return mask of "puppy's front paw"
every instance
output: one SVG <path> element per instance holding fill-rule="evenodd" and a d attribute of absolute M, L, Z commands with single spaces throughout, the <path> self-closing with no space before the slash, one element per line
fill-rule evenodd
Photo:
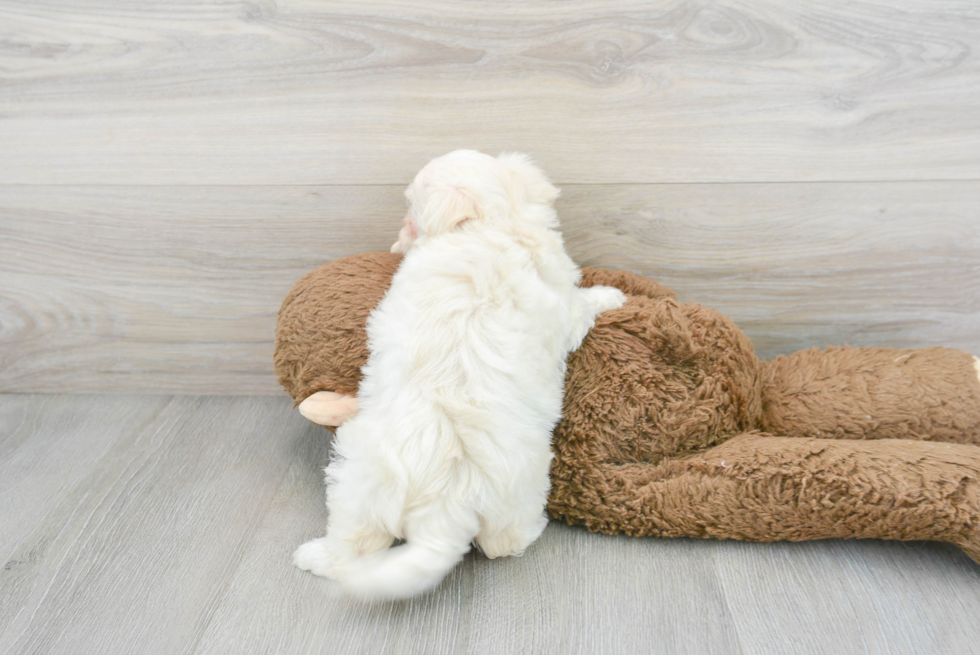
<path fill-rule="evenodd" d="M 603 312 L 621 307 L 625 303 L 627 298 L 623 292 L 615 287 L 603 286 L 596 286 L 582 289 L 597 315 Z"/>
<path fill-rule="evenodd" d="M 296 567 L 322 577 L 333 577 L 333 562 L 328 549 L 326 538 L 320 538 L 308 542 L 302 545 L 294 552 L 292 560 Z"/>

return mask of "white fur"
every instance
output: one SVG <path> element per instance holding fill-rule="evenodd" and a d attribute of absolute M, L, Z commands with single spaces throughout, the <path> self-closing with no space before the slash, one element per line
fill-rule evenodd
<path fill-rule="evenodd" d="M 541 534 L 547 522 L 544 509 L 549 487 L 550 435 L 561 414 L 565 357 L 579 345 L 600 312 L 620 306 L 626 297 L 610 287 L 577 288 L 580 272 L 565 252 L 552 205 L 559 192 L 526 156 L 507 153 L 496 159 L 473 151 L 456 151 L 428 163 L 406 192 L 411 208 L 395 249 L 407 253 L 388 292 L 368 320 L 369 357 L 358 393 L 358 413 L 337 428 L 334 458 L 326 470 L 328 518 L 327 536 L 302 545 L 293 556 L 296 566 L 338 580 L 348 591 L 365 598 L 405 598 L 437 585 L 475 542 L 489 558 L 520 554 Z M 405 544 L 391 547 L 394 539 L 405 539 Z"/>
<path fill-rule="evenodd" d="M 976 369 L 977 373 L 978 381 L 980 381 L 980 358 L 974 356 L 974 368 Z"/>

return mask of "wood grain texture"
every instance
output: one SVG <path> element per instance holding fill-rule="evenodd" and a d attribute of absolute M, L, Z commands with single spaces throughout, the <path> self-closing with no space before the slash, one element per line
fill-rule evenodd
<path fill-rule="evenodd" d="M 283 424 L 294 418 L 282 399 L 224 399 L 79 396 L 57 402 L 35 402 L 27 422 L 36 426 L 22 445 L 42 457 L 49 443 L 69 439 L 105 454 L 81 467 L 86 475 L 56 492 L 56 503 L 46 496 L 50 491 L 37 476 L 27 475 L 18 484 L 22 499 L 13 515 L 31 518 L 37 526 L 14 547 L 3 572 L 0 600 L 0 653 L 171 653 L 188 652 L 205 627 L 260 520 L 288 468 L 290 442 L 280 438 Z M 23 401 L 3 397 L 3 405 Z M 135 411 L 139 421 L 126 421 Z"/>
<path fill-rule="evenodd" d="M 38 528 L 44 517 L 56 509 L 65 496 L 84 483 L 93 468 L 126 435 L 156 419 L 166 401 L 159 397 L 134 399 L 131 403 L 114 402 L 105 412 L 92 411 L 93 397 L 84 395 L 63 398 L 36 396 L 9 396 L 0 405 L 0 514 L 3 518 L 0 538 L 0 560 L 13 568 L 25 563 L 13 558 L 11 551 Z M 98 435 L 98 438 L 78 438 L 77 434 Z"/>
<path fill-rule="evenodd" d="M 315 2 L 311 0 L 139 3 L 111 0 L 96 2 L 0 2 L 0 145 L 0 182 L 11 184 L 326 184 L 401 183 L 433 156 L 461 146 L 495 151 L 512 148 L 534 153 L 560 183 L 979 179 L 980 171 L 980 8 L 972 1 L 785 3 L 778 0 L 561 2 Z"/>
<path fill-rule="evenodd" d="M 300 276 L 324 262 L 353 253 L 387 249 L 395 237 L 404 208 L 400 186 L 316 187 L 66 187 L 0 186 L 0 390 L 62 392 L 82 390 L 236 394 L 280 392 L 271 369 L 275 319 L 282 297 Z M 845 344 L 908 347 L 947 345 L 980 353 L 980 181 L 918 183 L 654 185 L 567 185 L 558 205 L 570 254 L 583 265 L 623 268 L 653 277 L 678 292 L 682 300 L 713 306 L 735 318 L 765 358 L 807 347 Z"/>
<path fill-rule="evenodd" d="M 22 391 L 83 390 L 218 393 L 271 393 L 277 390 L 271 366 L 276 313 L 283 297 L 298 277 L 326 261 L 361 250 L 387 249 L 394 226 L 393 205 L 402 202 L 396 189 L 367 187 L 332 189 L 296 187 L 70 188 L 0 187 L 0 273 L 4 280 L 0 303 L 3 347 L 0 351 L 1 389 Z"/>
<path fill-rule="evenodd" d="M 0 649 L 4 655 L 138 653 L 147 655 L 249 653 L 564 655 L 649 652 L 742 654 L 797 653 L 970 653 L 980 637 L 980 570 L 961 551 L 943 544 L 827 541 L 802 544 L 752 544 L 716 541 L 637 539 L 594 534 L 553 522 L 522 558 L 491 561 L 472 553 L 435 592 L 411 601 L 365 605 L 341 596 L 332 583 L 293 568 L 288 559 L 295 546 L 324 530 L 323 471 L 329 452 L 329 433 L 302 420 L 285 398 L 243 398 L 82 395 L 0 396 L 0 479 L 17 474 L 17 501 L 4 505 L 4 566 L 0 571 Z M 29 458 L 35 467 L 65 468 L 65 484 L 53 487 L 50 476 L 18 471 Z M 7 525 L 29 526 L 8 534 Z"/>
<path fill-rule="evenodd" d="M 920 653 L 969 653 L 975 650 L 980 631 L 975 624 L 960 624 L 960 611 L 980 609 L 980 572 L 975 564 L 954 547 L 935 543 L 831 540 L 822 542 L 759 544 L 729 542 L 712 551 L 723 590 L 745 653 L 865 653 L 871 655 L 916 655 Z M 944 560 L 943 571 L 933 578 L 924 571 L 936 571 L 936 559 Z M 761 547 L 767 551 L 763 557 L 756 551 Z"/>
<path fill-rule="evenodd" d="M 980 352 L 980 182 L 915 184 L 896 183 L 743 185 L 586 186 L 567 193 L 565 232 L 573 255 L 580 264 L 617 267 L 648 275 L 678 292 L 679 299 L 711 306 L 732 317 L 751 338 L 760 357 L 767 358 L 805 348 L 832 345 L 915 347 L 942 345 Z"/>

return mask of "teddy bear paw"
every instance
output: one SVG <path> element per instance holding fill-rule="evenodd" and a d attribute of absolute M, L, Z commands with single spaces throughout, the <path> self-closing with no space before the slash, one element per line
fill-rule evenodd
<path fill-rule="evenodd" d="M 337 427 L 357 413 L 357 399 L 351 396 L 325 391 L 321 391 L 313 394 L 299 404 L 298 409 L 302 416 L 319 425 Z"/>

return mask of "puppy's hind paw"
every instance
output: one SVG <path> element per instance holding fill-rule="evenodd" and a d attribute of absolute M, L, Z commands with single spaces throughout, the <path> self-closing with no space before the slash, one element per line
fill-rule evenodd
<path fill-rule="evenodd" d="M 328 550 L 326 538 L 320 538 L 308 542 L 302 545 L 294 552 L 292 560 L 294 565 L 301 569 L 323 577 L 333 577 L 333 562 Z"/>
<path fill-rule="evenodd" d="M 521 557 L 524 552 L 541 534 L 549 522 L 547 515 L 542 515 L 531 525 L 510 525 L 492 535 L 481 534 L 476 540 L 476 544 L 486 557 L 493 559 L 501 557 Z"/>

